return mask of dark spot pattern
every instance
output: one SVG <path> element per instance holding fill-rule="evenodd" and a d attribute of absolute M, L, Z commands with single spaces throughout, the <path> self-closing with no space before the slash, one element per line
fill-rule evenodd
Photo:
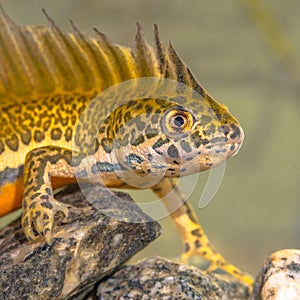
<path fill-rule="evenodd" d="M 106 153 L 111 153 L 111 152 L 113 148 L 113 142 L 112 140 L 107 138 L 104 138 L 101 140 L 101 144 L 103 148 Z"/>
<path fill-rule="evenodd" d="M 196 240 L 195 240 L 194 244 L 195 242 L 195 248 L 197 249 L 201 247 L 200 241 L 198 239 Z"/>
<path fill-rule="evenodd" d="M 68 142 L 72 140 L 72 128 L 70 127 L 68 127 L 65 132 L 64 134 L 66 142 L 67 141 Z"/>
<path fill-rule="evenodd" d="M 159 133 L 159 132 L 157 128 L 153 128 L 149 125 L 148 125 L 145 130 L 145 135 L 147 139 L 150 139 L 158 135 Z"/>
<path fill-rule="evenodd" d="M 144 161 L 142 157 L 136 154 L 132 153 L 130 154 L 126 157 L 126 159 L 128 164 L 131 165 L 136 164 L 134 163 L 139 164 L 140 164 Z"/>
<path fill-rule="evenodd" d="M 205 146 L 209 144 L 210 143 L 208 139 L 202 139 L 200 135 L 199 131 L 197 131 L 191 135 L 191 139 L 194 144 L 195 148 L 199 148 L 201 145 Z"/>
<path fill-rule="evenodd" d="M 158 114 L 157 111 L 152 115 L 151 120 L 151 124 L 155 125 L 156 123 L 157 125 L 160 116 L 159 112 Z"/>
<path fill-rule="evenodd" d="M 231 124 L 231 127 L 233 131 L 234 132 L 230 134 L 230 138 L 233 139 L 239 139 L 240 137 L 241 132 L 238 126 L 237 126 L 233 124 Z"/>
<path fill-rule="evenodd" d="M 35 142 L 39 143 L 43 141 L 45 137 L 45 135 L 43 131 L 39 130 L 35 130 L 34 133 L 34 138 Z"/>
<path fill-rule="evenodd" d="M 183 140 L 181 140 L 180 143 L 180 145 L 182 149 L 183 150 L 187 153 L 189 153 L 193 150 L 192 149 L 190 145 L 187 141 Z"/>
<path fill-rule="evenodd" d="M 167 154 L 170 156 L 168 157 L 177 158 L 179 157 L 179 153 L 177 148 L 175 147 L 177 146 L 172 145 L 168 147 Z"/>
<path fill-rule="evenodd" d="M 130 111 L 127 111 L 124 115 L 124 122 L 126 123 L 130 121 L 132 119 Z"/>
<path fill-rule="evenodd" d="M 162 146 L 170 141 L 169 138 L 164 139 L 160 138 L 153 144 L 152 148 L 154 149 L 154 150 L 161 147 Z"/>
<path fill-rule="evenodd" d="M 191 232 L 192 235 L 199 237 L 203 236 L 202 235 L 199 228 L 196 229 L 192 231 Z"/>
<path fill-rule="evenodd" d="M 41 205 L 42 206 L 46 208 L 51 210 L 53 207 L 53 206 L 50 202 L 46 201 L 44 202 L 42 202 Z"/>
<path fill-rule="evenodd" d="M 185 252 L 189 252 L 190 251 L 190 247 L 189 243 L 185 243 Z"/>
<path fill-rule="evenodd" d="M 142 121 L 140 116 L 138 116 L 138 117 L 134 119 L 135 123 L 136 123 L 137 129 L 139 132 L 143 131 L 146 125 L 146 123 Z"/>
<path fill-rule="evenodd" d="M 113 172 L 119 170 L 126 170 L 125 168 L 118 164 L 114 164 L 106 162 L 96 162 L 91 168 L 91 170 L 93 174 L 97 174 L 105 172 L 105 173 L 109 172 Z"/>
<path fill-rule="evenodd" d="M 118 140 L 118 145 L 119 147 L 128 145 L 129 141 L 129 134 L 126 134 L 124 137 Z"/>
<path fill-rule="evenodd" d="M 150 105 L 146 105 L 145 108 L 147 116 L 148 115 L 150 115 L 153 109 L 154 108 Z"/>
<path fill-rule="evenodd" d="M 50 196 L 52 195 L 52 191 L 49 187 L 45 189 L 46 193 Z"/>
<path fill-rule="evenodd" d="M 201 137 L 199 131 L 197 131 L 191 135 L 191 139 L 194 144 L 195 148 L 199 148 L 201 144 Z"/>
<path fill-rule="evenodd" d="M 17 151 L 18 151 L 19 142 L 18 138 L 16 134 L 13 134 L 12 137 L 8 138 L 5 139 L 6 144 L 9 148 L 11 150 L 16 152 Z"/>
<path fill-rule="evenodd" d="M 149 153 L 148 152 L 147 157 L 149 162 L 152 162 L 153 158 L 153 155 Z"/>
<path fill-rule="evenodd" d="M 211 135 L 215 133 L 216 131 L 215 125 L 214 124 L 210 124 L 208 130 L 206 130 L 206 134 L 209 135 Z"/>
<path fill-rule="evenodd" d="M 62 134 L 62 130 L 59 128 L 55 128 L 51 130 L 51 139 L 54 140 L 59 140 L 61 138 Z"/>
<path fill-rule="evenodd" d="M 43 125 L 43 130 L 46 131 L 48 130 L 51 124 L 51 120 L 46 120 Z"/>
<path fill-rule="evenodd" d="M 140 145 L 140 144 L 144 143 L 145 139 L 143 135 L 139 135 L 141 136 L 138 136 L 138 138 L 134 139 L 131 141 L 131 145 L 136 146 Z"/>
<path fill-rule="evenodd" d="M 21 139 L 23 144 L 28 145 L 29 145 L 29 144 L 31 140 L 31 132 L 29 129 L 21 133 Z"/>

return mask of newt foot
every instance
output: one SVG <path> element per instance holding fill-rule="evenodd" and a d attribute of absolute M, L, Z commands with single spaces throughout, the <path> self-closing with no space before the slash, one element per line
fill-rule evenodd
<path fill-rule="evenodd" d="M 46 192 L 40 192 L 33 195 L 27 196 L 31 198 L 29 200 L 24 196 L 23 204 L 22 225 L 24 233 L 28 240 L 36 240 L 39 236 L 43 236 L 47 244 L 51 243 L 52 232 L 52 228 L 55 214 L 61 211 L 65 217 L 65 220 L 67 220 L 69 215 L 68 209 L 71 207 L 56 200 Z M 29 205 L 25 205 L 29 203 Z"/>
<path fill-rule="evenodd" d="M 207 272 L 212 272 L 218 269 L 222 270 L 229 274 L 235 278 L 239 281 L 249 286 L 250 291 L 254 282 L 253 278 L 248 274 L 243 272 L 232 264 L 227 263 L 223 256 L 211 248 L 210 247 L 200 246 L 199 248 L 195 247 L 191 247 L 187 243 L 187 251 L 181 255 L 181 262 L 186 263 L 190 257 L 195 256 L 200 256 L 204 258 L 210 262 L 210 266 L 208 267 Z"/>

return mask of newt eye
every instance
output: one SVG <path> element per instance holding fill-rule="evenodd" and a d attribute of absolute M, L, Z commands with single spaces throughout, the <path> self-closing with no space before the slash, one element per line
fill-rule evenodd
<path fill-rule="evenodd" d="M 194 121 L 193 115 L 189 112 L 183 109 L 179 108 L 173 108 L 168 110 L 165 114 L 162 119 L 162 127 L 166 135 L 167 135 L 173 138 L 179 138 L 183 136 L 181 135 L 186 135 L 191 129 L 193 127 Z"/>

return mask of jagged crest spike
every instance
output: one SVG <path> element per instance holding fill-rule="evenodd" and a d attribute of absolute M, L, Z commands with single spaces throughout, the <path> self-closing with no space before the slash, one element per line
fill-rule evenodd
<path fill-rule="evenodd" d="M 166 59 L 166 51 L 164 46 L 160 38 L 158 26 L 157 24 L 154 24 L 154 39 L 156 52 L 157 58 L 159 62 L 160 68 L 162 74 L 165 74 L 167 66 Z"/>
<path fill-rule="evenodd" d="M 135 39 L 136 43 L 137 46 L 142 45 L 143 45 L 143 46 L 147 44 L 146 40 L 145 39 L 143 30 L 141 24 L 138 22 L 136 23 L 137 31 Z"/>
<path fill-rule="evenodd" d="M 73 20 L 70 19 L 69 21 L 70 25 L 74 32 L 80 35 L 81 36 L 83 36 L 83 34 L 81 30 L 77 27 Z"/>
<path fill-rule="evenodd" d="M 48 21 L 51 26 L 52 27 L 58 29 L 58 28 L 55 22 L 48 14 L 44 8 L 42 8 L 42 12 L 46 19 Z"/>
<path fill-rule="evenodd" d="M 100 38 L 100 40 L 101 40 L 106 43 L 109 44 L 111 44 L 112 43 L 110 39 L 102 32 L 98 30 L 98 29 L 94 27 L 93 29 L 96 34 L 96 36 Z"/>

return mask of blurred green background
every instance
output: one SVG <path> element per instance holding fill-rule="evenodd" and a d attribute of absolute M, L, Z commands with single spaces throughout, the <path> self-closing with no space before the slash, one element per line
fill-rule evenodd
<path fill-rule="evenodd" d="M 17 23 L 27 25 L 48 24 L 40 10 L 44 7 L 47 12 L 62 29 L 71 30 L 67 20 L 71 19 L 88 35 L 93 36 L 92 28 L 96 27 L 119 44 L 130 45 L 134 42 L 135 24 L 138 20 L 143 27 L 149 42 L 153 40 L 153 24 L 158 23 L 163 41 L 167 43 L 170 39 L 181 57 L 186 62 L 202 85 L 219 101 L 226 104 L 241 123 L 245 132 L 245 141 L 238 155 L 228 161 L 223 182 L 214 200 L 202 210 L 197 209 L 197 213 L 210 239 L 227 259 L 241 268 L 255 274 L 266 257 L 274 251 L 284 248 L 300 248 L 300 153 L 299 122 L 300 106 L 300 49 L 299 20 L 300 2 L 293 0 L 282 1 L 278 0 L 234 0 L 230 1 L 214 0 L 210 1 L 198 0 L 155 0 L 149 1 L 133 0 L 119 1 L 97 0 L 50 0 L 28 0 L 24 1 L 10 0 L 1 2 L 7 12 Z M 159 255 L 169 257 L 178 256 L 183 249 L 178 235 L 169 218 L 164 218 L 161 222 L 164 234 L 137 257 Z M 200 175 L 201 182 L 190 198 L 196 209 L 204 184 L 209 173 Z M 134 199 L 144 198 L 145 192 L 134 192 Z M 147 199 L 154 200 L 154 195 L 149 191 Z"/>

